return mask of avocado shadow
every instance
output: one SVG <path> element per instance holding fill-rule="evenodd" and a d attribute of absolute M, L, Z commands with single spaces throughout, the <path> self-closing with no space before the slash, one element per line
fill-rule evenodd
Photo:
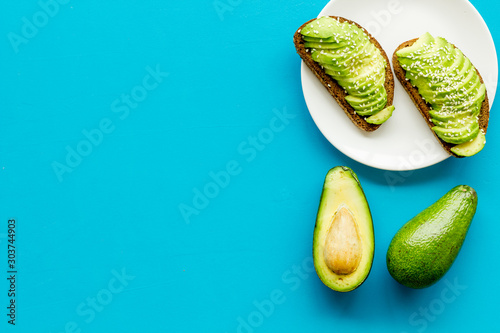
<path fill-rule="evenodd" d="M 314 288 L 318 290 L 314 293 L 318 298 L 318 308 L 329 313 L 335 313 L 340 314 L 344 316 L 350 316 L 350 314 L 355 317 L 355 306 L 357 299 L 360 299 L 360 293 L 359 288 L 349 292 L 338 292 L 333 290 L 329 288 L 321 282 L 319 278 L 316 278 Z"/>
<path fill-rule="evenodd" d="M 322 314 L 320 316 L 341 318 L 345 320 L 354 322 L 360 320 L 372 322 L 375 326 L 388 325 L 383 314 L 383 309 L 387 308 L 387 296 L 388 290 L 380 287 L 380 281 L 370 273 L 364 282 L 355 289 L 348 292 L 338 292 L 330 289 L 323 284 L 318 278 L 314 285 L 316 301 L 315 299 L 316 311 Z"/>
<path fill-rule="evenodd" d="M 386 280 L 389 280 L 385 288 L 389 288 L 393 291 L 394 297 L 398 304 L 404 305 L 408 303 L 413 304 L 418 303 L 418 299 L 422 298 L 422 293 L 420 290 L 407 287 L 399 283 L 390 277 Z"/>
<path fill-rule="evenodd" d="M 383 315 L 386 308 L 392 308 L 403 316 L 403 322 L 406 315 L 410 316 L 415 311 L 422 305 L 428 303 L 429 295 L 436 293 L 429 289 L 424 291 L 417 289 L 413 289 L 400 284 L 391 277 L 388 271 L 382 272 L 380 267 L 374 271 L 372 266 L 372 270 L 365 281 L 355 289 L 349 292 L 339 292 L 332 290 L 324 285 L 318 278 L 314 279 L 314 293 L 315 297 L 316 311 L 321 312 L 325 316 L 331 316 L 334 314 L 346 320 L 364 320 L 369 321 L 378 326 L 381 325 L 385 327 L 391 324 L 387 317 Z"/>

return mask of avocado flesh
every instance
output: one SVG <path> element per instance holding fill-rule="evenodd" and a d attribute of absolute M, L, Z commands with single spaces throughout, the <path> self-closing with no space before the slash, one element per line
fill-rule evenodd
<path fill-rule="evenodd" d="M 340 53 L 345 53 L 350 54 L 354 52 L 364 45 L 363 35 L 358 33 L 359 34 L 348 36 L 350 37 L 337 35 L 338 36 L 327 38 L 308 38 L 308 40 L 304 39 L 305 42 L 304 45 L 306 48 L 323 50 L 329 50 Z"/>
<path fill-rule="evenodd" d="M 356 25 L 346 22 L 341 23 L 332 17 L 322 17 L 307 24 L 301 31 L 305 42 L 304 46 L 310 50 L 312 59 L 322 67 L 325 73 L 332 77 L 345 91 L 348 102 L 359 115 L 373 115 L 384 109 L 387 105 L 387 93 L 385 89 L 385 73 L 388 65 L 380 51 L 370 40 L 367 34 Z M 349 96 L 356 97 L 353 103 L 349 102 Z"/>
<path fill-rule="evenodd" d="M 371 270 L 374 252 L 374 234 L 371 213 L 366 198 L 356 175 L 349 167 L 339 166 L 330 170 L 325 178 L 314 230 L 313 247 L 313 256 L 316 272 L 323 283 L 331 289 L 341 292 L 347 292 L 353 290 L 363 283 Z M 347 227 L 338 228 L 339 215 L 348 215 Z M 334 248 L 337 251 L 329 251 Z"/>
<path fill-rule="evenodd" d="M 333 20 L 327 16 L 323 16 L 311 22 L 302 28 L 300 32 L 303 36 L 311 37 L 316 38 L 328 38 L 334 36 L 338 33 L 338 29 L 341 28 L 340 24 L 337 20 Z"/>
<path fill-rule="evenodd" d="M 398 59 L 412 85 L 418 89 L 419 93 L 431 109 L 429 114 L 434 125 L 433 130 L 440 139 L 448 143 L 459 145 L 473 140 L 479 133 L 478 117 L 486 94 L 485 88 L 475 68 L 462 52 L 449 43 L 444 38 L 434 37 L 427 33 L 419 38 L 414 44 L 397 52 Z"/>
<path fill-rule="evenodd" d="M 431 95 L 428 95 L 428 99 L 432 100 L 433 104 L 438 105 L 454 105 L 453 101 L 456 101 L 457 103 L 461 102 L 465 100 L 471 96 L 475 95 L 481 84 L 481 82 L 478 75 L 476 75 L 471 71 L 472 74 L 469 75 L 458 84 L 451 87 L 453 88 L 440 92 L 435 92 Z"/>
<path fill-rule="evenodd" d="M 436 122 L 434 121 L 446 123 L 451 122 L 456 122 L 458 127 L 459 126 L 462 119 L 475 116 L 471 111 L 467 110 L 466 110 L 462 112 L 457 112 L 453 111 L 451 112 L 435 110 L 430 110 L 429 113 L 431 116 L 431 120 L 434 124 Z"/>
<path fill-rule="evenodd" d="M 326 42 L 321 42 L 317 41 L 319 42 L 305 42 L 304 45 L 307 48 L 315 49 L 334 50 L 343 48 L 347 46 L 347 42 L 343 42 L 339 43 L 331 42 L 330 43 Z"/>
<path fill-rule="evenodd" d="M 346 99 L 353 108 L 358 108 L 359 110 L 363 110 L 363 108 L 370 108 L 386 99 L 386 91 L 384 90 L 379 90 L 379 91 L 372 94 L 369 101 L 367 101 L 367 99 L 363 97 L 351 96 L 352 95 L 346 96 Z"/>
<path fill-rule="evenodd" d="M 322 54 L 320 53 L 321 59 L 327 59 L 323 62 L 319 61 L 320 57 L 313 58 L 318 60 L 323 68 L 330 71 L 329 75 L 336 79 L 350 76 L 354 73 L 361 71 L 368 66 L 374 65 L 371 58 L 365 58 L 360 60 L 362 52 L 372 52 L 375 47 L 372 43 L 367 43 L 358 50 L 347 53 L 343 52 L 332 54 L 326 54 L 324 50 Z"/>
<path fill-rule="evenodd" d="M 436 78 L 426 84 L 424 83 L 419 85 L 419 92 L 423 97 L 427 99 L 440 92 L 445 91 L 447 92 L 452 90 L 453 84 L 448 85 L 446 81 L 439 77 L 444 77 L 451 76 L 461 77 L 459 73 L 463 66 L 465 62 L 465 58 L 462 53 L 458 49 L 454 49 L 453 57 L 453 61 L 449 63 L 449 67 L 445 67 L 438 73 L 436 73 Z M 470 60 L 468 64 L 470 65 Z M 453 74 L 456 73 L 456 75 Z"/>
<path fill-rule="evenodd" d="M 452 127 L 444 128 L 439 126 L 435 126 L 432 128 L 437 135 L 444 141 L 454 144 L 461 144 L 469 141 L 475 138 L 478 134 L 480 129 L 477 121 L 472 121 L 460 127 Z"/>
<path fill-rule="evenodd" d="M 373 51 L 374 45 L 370 43 L 361 43 L 354 49 L 350 48 L 346 48 L 335 50 L 322 50 L 312 49 L 311 55 L 314 60 L 322 65 L 336 66 L 334 70 L 340 70 L 351 67 L 353 59 L 356 60 L 357 57 L 363 53 L 369 53 Z"/>
<path fill-rule="evenodd" d="M 403 68 L 408 71 L 413 73 L 417 72 L 421 72 L 430 69 L 434 69 L 436 65 L 440 65 L 444 62 L 451 52 L 451 47 L 444 39 L 437 37 L 433 43 L 426 45 L 426 47 L 421 50 L 409 55 L 408 57 L 403 57 L 399 58 L 400 63 Z"/>
<path fill-rule="evenodd" d="M 354 97 L 365 97 L 372 94 L 376 93 L 380 90 L 380 86 L 384 85 L 385 78 L 381 77 L 378 82 L 374 83 L 369 82 L 365 82 L 362 84 L 358 85 L 356 89 L 351 90 L 350 95 Z"/>
<path fill-rule="evenodd" d="M 443 78 L 456 76 L 454 77 L 461 78 L 466 73 L 468 73 L 471 65 L 470 60 L 467 59 L 460 50 L 455 48 L 453 55 L 453 62 L 450 63 L 449 66 L 443 68 L 442 73 L 439 74 L 437 79 L 430 82 L 430 87 L 434 89 L 442 88 L 442 86 L 446 83 Z"/>
<path fill-rule="evenodd" d="M 470 112 L 477 117 L 479 115 L 483 101 L 484 101 L 486 93 L 486 88 L 484 84 L 481 84 L 478 88 L 473 95 L 469 94 L 466 100 L 462 100 L 461 104 L 455 105 L 454 103 L 448 104 L 439 104 L 434 106 L 434 110 L 446 113 L 452 113 L 461 114 L 466 112 Z"/>
<path fill-rule="evenodd" d="M 394 111 L 394 106 L 392 105 L 388 107 L 387 107 L 381 111 L 365 119 L 368 123 L 375 124 L 380 124 L 386 121 L 392 116 L 392 112 Z"/>
<path fill-rule="evenodd" d="M 475 155 L 476 154 L 484 148 L 486 142 L 485 135 L 483 131 L 480 131 L 478 135 L 471 141 L 452 147 L 451 150 L 454 154 L 461 156 L 466 156 L 466 157 Z"/>
<path fill-rule="evenodd" d="M 469 113 L 465 116 L 464 116 L 460 119 L 454 118 L 450 118 L 451 120 L 446 121 L 442 121 L 435 118 L 432 119 L 432 122 L 437 126 L 445 129 L 450 128 L 457 128 L 469 125 L 471 123 L 474 121 L 473 115 Z"/>
<path fill-rule="evenodd" d="M 376 67 L 380 65 L 375 65 L 371 66 L 368 66 L 355 73 L 352 73 L 350 78 L 343 79 L 338 81 L 342 86 L 344 86 L 348 94 L 345 98 L 347 102 L 351 105 L 356 112 L 361 115 L 371 115 L 377 113 L 386 106 L 387 100 L 387 93 L 385 89 L 381 89 L 380 86 L 376 86 L 374 79 L 381 71 L 385 71 L 384 66 Z M 373 88 L 370 93 L 362 94 L 364 89 L 370 89 Z"/>
<path fill-rule="evenodd" d="M 309 42 L 322 43 L 322 42 L 329 43 L 339 42 L 337 38 L 335 37 L 322 38 L 305 36 L 304 34 L 303 38 L 305 42 Z"/>
<path fill-rule="evenodd" d="M 381 90 L 377 93 L 373 94 L 368 101 L 366 99 L 350 96 L 346 96 L 346 99 L 349 103 L 356 111 L 359 115 L 363 116 L 372 115 L 378 113 L 381 106 L 386 104 L 387 95 L 385 90 Z"/>
<path fill-rule="evenodd" d="M 477 195 L 473 188 L 466 185 L 461 185 L 453 188 L 437 201 L 410 220 L 396 233 L 389 246 L 386 258 L 387 268 L 392 277 L 401 284 L 416 289 L 428 287 L 440 280 L 446 273 L 452 265 L 458 254 L 463 243 L 477 207 Z"/>
<path fill-rule="evenodd" d="M 430 33 L 426 32 L 413 44 L 411 46 L 401 49 L 396 52 L 397 57 L 407 57 L 417 51 L 421 50 L 424 46 L 434 42 L 434 38 Z"/>

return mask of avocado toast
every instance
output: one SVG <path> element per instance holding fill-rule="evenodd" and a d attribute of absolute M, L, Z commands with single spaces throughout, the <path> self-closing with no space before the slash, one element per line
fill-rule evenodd
<path fill-rule="evenodd" d="M 457 157 L 465 157 L 474 155 L 480 151 L 484 146 L 489 117 L 489 104 L 486 89 L 481 75 L 466 56 L 456 47 L 440 37 L 435 38 L 428 33 L 424 33 L 421 37 L 404 42 L 394 52 L 392 61 L 395 74 L 426 121 L 431 130 L 442 146 L 450 155 Z"/>
<path fill-rule="evenodd" d="M 337 16 L 325 16 L 305 22 L 294 34 L 294 42 L 296 50 L 304 62 L 311 70 L 341 107 L 353 123 L 362 130 L 370 132 L 375 130 L 392 115 L 394 109 L 392 105 L 394 93 L 394 80 L 387 55 L 375 38 L 356 22 Z"/>

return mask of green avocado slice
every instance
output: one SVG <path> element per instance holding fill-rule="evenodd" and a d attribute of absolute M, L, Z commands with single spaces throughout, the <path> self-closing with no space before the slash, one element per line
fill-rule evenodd
<path fill-rule="evenodd" d="M 480 130 L 478 122 L 476 121 L 462 127 L 444 128 L 437 126 L 435 126 L 432 128 L 438 136 L 444 141 L 453 144 L 460 144 L 465 143 L 475 138 L 478 134 Z"/>
<path fill-rule="evenodd" d="M 457 145 L 462 145 L 474 140 L 480 131 L 478 119 L 486 93 L 485 85 L 481 81 L 475 68 L 467 57 L 458 49 L 441 37 L 432 38 L 427 32 L 410 47 L 404 48 L 396 53 L 399 62 L 405 71 L 406 78 L 410 80 L 411 84 L 418 89 L 420 95 L 430 107 L 430 120 L 435 124 L 432 128 L 436 135 L 445 142 Z"/>
<path fill-rule="evenodd" d="M 401 49 L 396 52 L 397 57 L 407 57 L 414 53 L 415 52 L 420 50 L 427 45 L 428 45 L 433 42 L 434 42 L 434 38 L 431 34 L 427 32 L 427 33 L 423 34 L 415 43 L 408 47 Z"/>
<path fill-rule="evenodd" d="M 304 26 L 300 32 L 304 36 L 318 38 L 327 38 L 338 35 L 338 31 L 341 25 L 339 21 L 333 19 L 327 16 L 323 16 L 311 22 Z"/>
<path fill-rule="evenodd" d="M 471 117 L 475 116 L 473 112 L 469 110 L 466 110 L 458 112 L 452 111 L 434 110 L 430 110 L 429 112 L 432 121 L 437 120 L 435 121 L 444 122 L 450 122 L 457 121 L 464 118 Z"/>
<path fill-rule="evenodd" d="M 334 50 L 343 48 L 347 46 L 347 42 L 343 41 L 344 42 L 336 43 L 329 43 L 309 42 L 305 42 L 304 45 L 307 48 L 315 49 Z"/>
<path fill-rule="evenodd" d="M 386 90 L 383 88 L 376 93 L 371 96 L 369 96 L 362 98 L 357 97 L 349 95 L 345 97 L 348 102 L 359 115 L 364 116 L 369 116 L 373 115 L 382 109 L 386 104 L 387 99 L 387 95 Z"/>
<path fill-rule="evenodd" d="M 332 77 L 346 92 L 346 100 L 360 116 L 371 116 L 387 106 L 387 92 L 384 87 L 386 79 L 386 69 L 388 65 L 381 52 L 365 32 L 356 25 L 346 21 L 341 23 L 330 17 L 322 17 L 307 24 L 301 31 L 304 41 L 304 45 L 314 61 L 318 63 L 326 74 Z"/>
<path fill-rule="evenodd" d="M 304 41 L 308 42 L 323 43 L 323 42 L 328 43 L 337 43 L 342 42 L 336 37 L 319 38 L 317 37 L 303 36 Z"/>
<path fill-rule="evenodd" d="M 470 112 L 467 116 L 463 116 L 459 119 L 460 118 L 454 117 L 452 118 L 447 121 L 442 121 L 434 118 L 430 120 L 437 126 L 443 128 L 457 128 L 467 126 L 468 124 L 472 124 L 472 122 L 476 121 L 476 119 Z"/>
<path fill-rule="evenodd" d="M 395 108 L 392 104 L 391 106 L 387 107 L 384 109 L 367 118 L 366 119 L 367 122 L 373 124 L 381 124 L 388 120 L 392 115 L 393 112 Z"/>
<path fill-rule="evenodd" d="M 451 152 L 459 156 L 468 157 L 472 156 L 476 154 L 482 150 L 484 148 L 486 141 L 485 135 L 483 131 L 479 131 L 478 136 L 477 134 L 476 138 L 471 141 L 458 145 L 455 146 L 451 148 Z"/>

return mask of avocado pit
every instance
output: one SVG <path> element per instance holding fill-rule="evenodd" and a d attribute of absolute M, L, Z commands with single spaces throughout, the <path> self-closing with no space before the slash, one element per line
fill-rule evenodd
<path fill-rule="evenodd" d="M 354 272 L 359 265 L 362 255 L 362 244 L 359 233 L 357 224 L 352 214 L 345 206 L 341 206 L 334 215 L 324 245 L 324 259 L 327 266 L 331 271 L 338 275 L 348 275 Z"/>

